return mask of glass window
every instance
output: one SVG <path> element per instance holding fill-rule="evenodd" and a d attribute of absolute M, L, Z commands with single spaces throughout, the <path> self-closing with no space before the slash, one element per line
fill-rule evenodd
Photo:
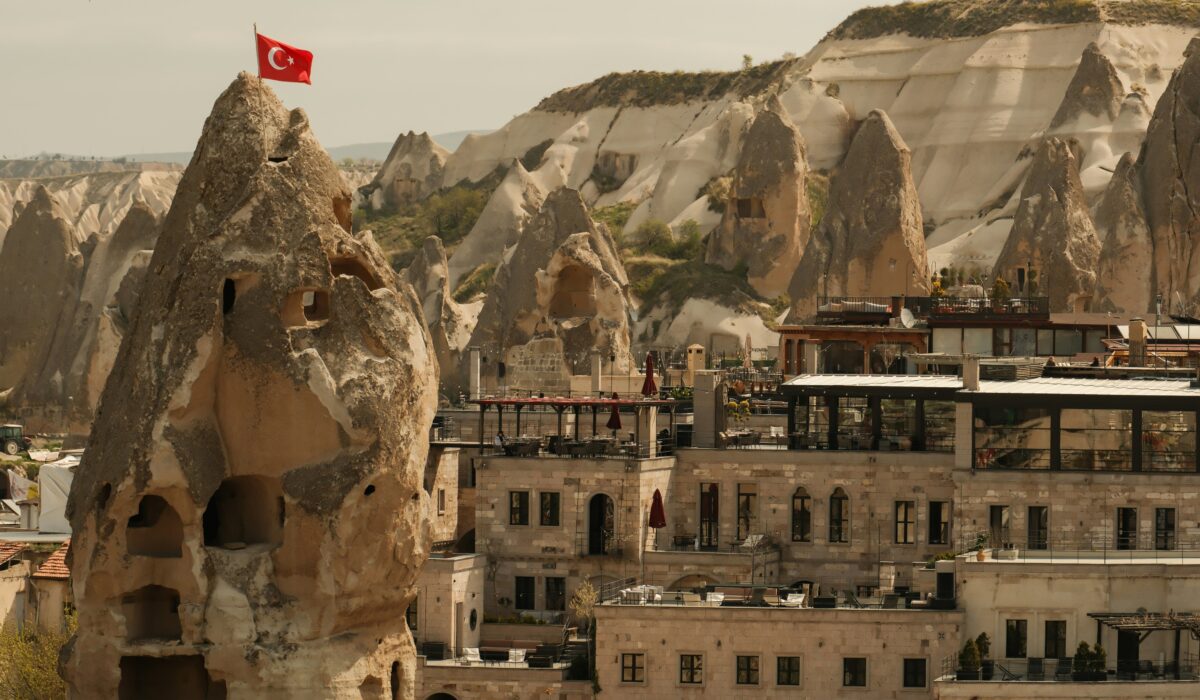
<path fill-rule="evenodd" d="M 522 610 L 531 610 L 535 609 L 535 581 L 534 577 L 518 576 L 515 579 L 515 608 Z"/>
<path fill-rule="evenodd" d="M 834 543 L 848 543 L 850 539 L 849 500 L 843 489 L 839 486 L 834 491 L 830 498 L 829 542 Z"/>
<path fill-rule="evenodd" d="M 1101 330 L 1087 330 L 1084 334 L 1084 346 L 1083 351 L 1089 353 L 1102 353 L 1106 352 L 1103 342 L 1103 339 L 1107 337 L 1107 331 Z"/>
<path fill-rule="evenodd" d="M 936 401 L 928 400 L 924 402 L 925 416 L 925 450 L 939 452 L 953 452 L 955 441 L 956 407 L 953 401 Z"/>
<path fill-rule="evenodd" d="M 903 687 L 908 688 L 926 688 L 927 664 L 926 659 L 922 658 L 909 658 L 903 660 Z"/>
<path fill-rule="evenodd" d="M 1054 354 L 1061 356 L 1072 356 L 1083 351 L 1083 333 L 1079 330 L 1060 330 L 1054 331 Z"/>
<path fill-rule="evenodd" d="M 709 482 L 702 482 L 699 487 L 699 501 L 700 507 L 699 528 L 700 548 L 706 550 L 713 550 L 718 547 L 719 515 L 719 484 Z"/>
<path fill-rule="evenodd" d="M 915 540 L 915 530 L 916 510 L 914 501 L 897 501 L 894 508 L 895 516 L 895 544 L 913 544 Z"/>
<path fill-rule="evenodd" d="M 1006 637 L 1005 656 L 1008 658 L 1027 658 L 1027 621 L 1023 619 L 1010 619 L 1006 621 Z"/>
<path fill-rule="evenodd" d="M 418 629 L 418 598 L 414 597 L 407 608 L 405 614 L 406 621 L 410 630 L 415 631 Z"/>
<path fill-rule="evenodd" d="M 866 658 L 860 657 L 849 657 L 843 659 L 843 686 L 848 687 L 866 687 L 867 683 L 867 662 Z"/>
<path fill-rule="evenodd" d="M 969 354 L 988 355 L 993 355 L 992 339 L 993 341 L 991 329 L 986 328 L 963 328 L 963 353 Z"/>
<path fill-rule="evenodd" d="M 542 492 L 539 494 L 540 500 L 540 514 L 539 521 L 542 526 L 560 526 L 560 494 L 556 492 Z"/>
<path fill-rule="evenodd" d="M 510 491 L 510 525 L 529 525 L 529 491 Z"/>
<path fill-rule="evenodd" d="M 868 399 L 860 397 L 838 397 L 838 449 L 862 450 L 870 449 L 873 432 L 871 411 Z"/>
<path fill-rule="evenodd" d="M 800 657 L 796 656 L 781 656 L 777 658 L 777 685 L 782 686 L 799 686 L 801 682 L 800 673 Z"/>
<path fill-rule="evenodd" d="M 1045 623 L 1045 647 L 1043 656 L 1046 658 L 1059 659 L 1068 657 L 1066 642 L 1066 621 L 1060 620 L 1047 620 Z"/>
<path fill-rule="evenodd" d="M 950 540 L 950 503 L 943 501 L 930 501 L 929 506 L 929 533 L 928 540 L 929 544 L 948 545 Z"/>
<path fill-rule="evenodd" d="M 551 611 L 561 611 L 565 610 L 566 599 L 565 592 L 565 578 L 561 577 L 547 577 L 545 580 L 545 609 Z"/>
<path fill-rule="evenodd" d="M 1029 357 L 1037 355 L 1037 337 L 1034 329 L 1026 328 L 1014 328 L 1012 334 L 1012 345 L 1011 354 L 1014 356 Z"/>
<path fill-rule="evenodd" d="M 945 353 L 952 355 L 962 354 L 963 350 L 962 343 L 962 332 L 960 328 L 934 328 L 932 331 L 932 337 L 931 352 Z"/>
<path fill-rule="evenodd" d="M 1027 549 L 1032 550 L 1044 550 L 1048 548 L 1048 506 L 1029 506 L 1028 512 Z"/>
<path fill-rule="evenodd" d="M 1191 472 L 1196 470 L 1196 413 L 1191 411 L 1142 411 L 1142 468 L 1146 471 L 1182 471 Z"/>
<path fill-rule="evenodd" d="M 1063 409 L 1060 414 L 1061 468 L 1069 470 L 1082 470 L 1127 471 L 1132 469 L 1133 415 L 1132 410 L 1088 409 Z"/>
<path fill-rule="evenodd" d="M 624 683 L 641 683 L 645 681 L 645 654 L 641 653 L 623 653 L 621 656 L 621 681 Z"/>
<path fill-rule="evenodd" d="M 1157 508 L 1155 515 L 1155 550 L 1175 550 L 1175 517 L 1176 513 L 1174 508 Z"/>
<path fill-rule="evenodd" d="M 1006 505 L 991 505 L 989 508 L 989 521 L 990 543 L 991 547 L 1000 547 L 1011 542 L 1010 535 L 1010 508 Z"/>
<path fill-rule="evenodd" d="M 979 407 L 974 411 L 974 424 L 976 455 L 976 469 L 1050 469 L 1051 410 L 1041 408 Z"/>
<path fill-rule="evenodd" d="M 880 439 L 879 449 L 903 450 L 924 449 L 913 445 L 913 439 L 916 434 L 917 402 L 913 400 L 880 399 L 880 416 L 881 422 L 879 439 Z"/>
<path fill-rule="evenodd" d="M 751 655 L 738 655 L 736 658 L 736 683 L 739 685 L 759 685 L 759 657 Z"/>
<path fill-rule="evenodd" d="M 682 684 L 703 684 L 703 656 L 699 654 L 680 654 L 680 678 L 679 682 Z"/>
<path fill-rule="evenodd" d="M 792 517 L 791 521 L 792 541 L 797 542 L 811 542 L 812 537 L 811 522 L 811 499 L 804 487 L 798 487 L 792 496 Z"/>
<path fill-rule="evenodd" d="M 437 515 L 444 515 L 446 510 L 446 490 L 439 488 L 437 492 Z"/>
<path fill-rule="evenodd" d="M 1116 550 L 1137 550 L 1137 508 L 1122 507 L 1117 509 Z"/>
<path fill-rule="evenodd" d="M 757 524 L 757 486 L 753 484 L 747 484 L 739 483 L 737 497 L 738 501 L 737 520 L 737 538 L 739 542 L 754 533 L 754 529 Z"/>
<path fill-rule="evenodd" d="M 1051 329 L 1037 329 L 1037 355 L 1049 355 L 1053 354 L 1053 349 L 1054 331 Z"/>

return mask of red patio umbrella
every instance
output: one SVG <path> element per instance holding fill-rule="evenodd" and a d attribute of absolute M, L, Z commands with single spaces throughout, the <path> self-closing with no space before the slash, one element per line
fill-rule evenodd
<path fill-rule="evenodd" d="M 649 518 L 649 527 L 653 528 L 657 530 L 666 526 L 666 521 L 665 510 L 660 490 L 656 489 L 653 495 Z"/>
<path fill-rule="evenodd" d="M 653 396 L 657 394 L 658 390 L 654 378 L 654 362 L 653 355 L 648 352 L 645 361 L 645 377 L 641 392 L 643 396 Z"/>
<path fill-rule="evenodd" d="M 620 430 L 622 427 L 618 404 L 613 402 L 610 416 L 606 424 L 606 428 L 616 431 Z M 615 392 L 612 397 L 615 401 L 618 398 Z"/>

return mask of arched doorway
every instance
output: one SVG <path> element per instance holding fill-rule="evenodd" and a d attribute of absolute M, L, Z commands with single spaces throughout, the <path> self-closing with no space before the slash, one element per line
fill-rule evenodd
<path fill-rule="evenodd" d="M 604 493 L 593 495 L 589 502 L 588 513 L 588 555 L 602 555 L 610 553 L 615 532 L 614 523 L 614 505 L 612 499 Z"/>
<path fill-rule="evenodd" d="M 457 700 L 454 696 L 448 693 L 442 692 L 432 694 L 425 700 Z"/>

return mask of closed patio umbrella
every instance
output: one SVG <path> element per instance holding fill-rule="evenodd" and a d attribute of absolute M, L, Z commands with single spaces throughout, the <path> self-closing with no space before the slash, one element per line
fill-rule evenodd
<path fill-rule="evenodd" d="M 655 489 L 652 500 L 649 518 L 649 527 L 653 528 L 657 530 L 666 526 L 666 519 L 664 506 L 661 493 L 659 489 Z"/>
<path fill-rule="evenodd" d="M 653 355 L 648 352 L 646 356 L 645 365 L 645 377 L 641 391 L 642 395 L 647 397 L 657 395 L 658 391 L 654 377 L 654 362 Z"/>
<path fill-rule="evenodd" d="M 606 424 L 606 428 L 616 431 L 620 430 L 622 427 L 618 404 L 613 402 L 610 416 Z M 617 400 L 617 394 L 614 393 L 612 398 Z"/>

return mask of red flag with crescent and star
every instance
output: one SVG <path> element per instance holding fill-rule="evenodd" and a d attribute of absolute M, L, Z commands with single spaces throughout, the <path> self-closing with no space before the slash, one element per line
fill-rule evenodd
<path fill-rule="evenodd" d="M 311 84 L 311 69 L 313 56 L 311 52 L 288 45 L 255 32 L 256 37 L 259 74 L 261 78 L 287 82 L 296 82 Z"/>

